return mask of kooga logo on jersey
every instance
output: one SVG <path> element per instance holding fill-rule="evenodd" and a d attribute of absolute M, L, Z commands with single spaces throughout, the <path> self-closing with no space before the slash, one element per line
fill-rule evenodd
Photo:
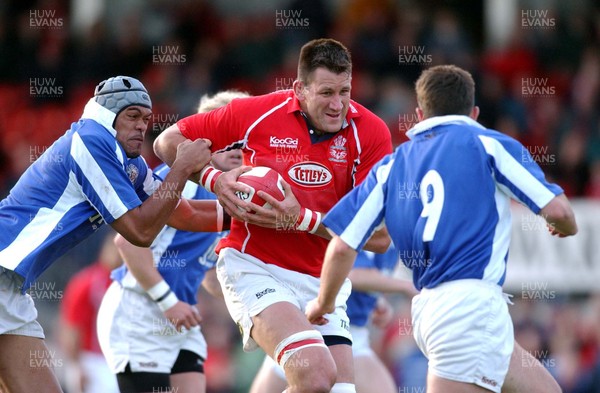
<path fill-rule="evenodd" d="M 298 144 L 298 138 L 284 137 L 286 138 L 278 138 L 274 136 L 270 136 L 270 147 L 288 147 L 297 148 Z"/>
<path fill-rule="evenodd" d="M 294 182 L 300 185 L 311 187 L 321 186 L 326 185 L 332 181 L 332 175 L 328 168 L 316 162 L 303 162 L 294 165 L 288 170 L 288 174 Z"/>

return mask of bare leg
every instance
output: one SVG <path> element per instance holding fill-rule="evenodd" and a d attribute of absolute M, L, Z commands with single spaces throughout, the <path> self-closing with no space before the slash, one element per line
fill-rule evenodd
<path fill-rule="evenodd" d="M 273 369 L 276 367 L 275 363 L 268 362 L 264 362 L 254 379 L 251 387 L 249 393 L 280 393 L 286 389 L 287 385 L 285 378 L 283 378 Z"/>
<path fill-rule="evenodd" d="M 352 352 L 352 348 L 350 345 L 342 344 L 329 346 L 329 349 L 334 359 L 336 365 L 337 371 L 336 383 L 347 383 L 354 384 L 354 362 Z"/>
<path fill-rule="evenodd" d="M 60 359 L 54 359 L 42 339 L 25 336 L 4 334 L 0 336 L 0 348 L 2 348 L 0 355 L 0 379 L 8 391 L 4 393 L 21 392 L 58 393 L 63 392 L 52 369 L 55 362 L 57 365 Z"/>
<path fill-rule="evenodd" d="M 376 355 L 372 354 L 371 355 L 359 356 L 354 358 L 354 363 L 356 387 L 357 393 L 396 393 L 398 390 L 392 377 L 381 360 Z"/>
<path fill-rule="evenodd" d="M 562 390 L 552 376 L 535 357 L 526 351 L 515 341 L 514 349 L 512 354 L 508 373 L 502 388 L 502 393 L 517 393 L 521 392 L 536 393 L 560 393 Z"/>

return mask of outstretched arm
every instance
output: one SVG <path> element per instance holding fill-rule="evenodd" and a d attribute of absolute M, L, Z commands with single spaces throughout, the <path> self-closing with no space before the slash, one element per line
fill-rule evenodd
<path fill-rule="evenodd" d="M 210 151 L 206 142 L 200 140 L 192 142 L 188 141 L 178 146 L 176 156 L 170 171 L 167 175 L 159 188 L 139 206 L 130 210 L 110 224 L 114 229 L 130 242 L 141 247 L 149 247 L 154 239 L 166 223 L 180 200 L 180 196 L 188 177 L 193 173 L 198 171 L 206 165 L 211 159 Z"/>
<path fill-rule="evenodd" d="M 180 230 L 198 232 L 220 232 L 224 230 L 229 229 L 231 217 L 225 213 L 218 201 L 212 200 L 205 200 L 183 199 L 181 201 L 169 219 L 167 225 Z"/>
<path fill-rule="evenodd" d="M 539 215 L 543 217 L 546 221 L 551 234 L 560 237 L 565 237 L 575 235 L 578 230 L 574 213 L 568 200 L 564 194 L 560 194 L 553 198 L 545 207 L 540 210 Z"/>
<path fill-rule="evenodd" d="M 320 286 L 317 298 L 307 304 L 306 315 L 310 323 L 322 325 L 328 322 L 323 316 L 334 311 L 335 307 L 335 300 L 340 289 L 352 268 L 357 252 L 348 245 L 338 236 L 334 236 L 330 242 L 326 251 L 322 269 Z"/>
<path fill-rule="evenodd" d="M 352 283 L 352 289 L 363 292 L 377 292 L 398 293 L 402 293 L 412 297 L 418 293 L 411 281 L 390 277 L 384 274 L 378 268 L 366 268 L 356 267 L 351 270 L 348 277 Z"/>

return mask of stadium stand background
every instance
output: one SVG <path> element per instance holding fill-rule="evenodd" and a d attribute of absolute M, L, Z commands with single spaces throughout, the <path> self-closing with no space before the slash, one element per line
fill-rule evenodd
<path fill-rule="evenodd" d="M 522 142 L 551 179 L 561 185 L 576 204 L 581 233 L 567 243 L 552 243 L 540 222 L 517 209 L 507 285 L 516 298 L 511 308 L 518 340 L 556 376 L 566 393 L 600 392 L 600 245 L 599 203 L 600 197 L 600 4 L 591 0 L 451 0 L 442 2 L 430 0 L 307 0 L 303 1 L 259 0 L 102 0 L 8 0 L 0 3 L 0 195 L 4 198 L 21 173 L 79 117 L 97 82 L 118 73 L 140 78 L 151 93 L 155 109 L 144 153 L 151 166 L 158 163 L 150 147 L 155 137 L 170 124 L 195 111 L 200 95 L 227 88 L 243 89 L 254 95 L 292 87 L 299 48 L 307 40 L 327 35 L 340 40 L 352 50 L 354 64 L 352 96 L 386 120 L 396 145 L 405 140 L 404 134 L 416 121 L 413 84 L 422 69 L 436 64 L 454 63 L 471 71 L 476 79 L 482 124 L 514 136 Z M 202 295 L 204 327 L 211 348 L 207 368 L 209 392 L 244 392 L 258 365 L 259 355 L 240 354 L 238 332 L 219 302 Z M 395 374 L 402 392 L 422 392 L 419 382 L 408 378 L 423 371 L 423 362 L 413 360 L 407 301 L 398 297 L 395 323 L 377 335 L 376 347 Z M 51 342 L 60 292 L 73 273 L 93 261 L 100 236 L 90 239 L 53 266 L 34 288 L 41 319 Z"/>

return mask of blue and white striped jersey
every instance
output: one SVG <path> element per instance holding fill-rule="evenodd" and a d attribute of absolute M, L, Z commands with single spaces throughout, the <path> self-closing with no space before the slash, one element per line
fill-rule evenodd
<path fill-rule="evenodd" d="M 0 266 L 16 272 L 25 278 L 23 292 L 60 256 L 93 233 L 101 224 L 111 223 L 130 210 L 140 205 L 161 183 L 153 176 L 142 156 L 129 160 L 116 138 L 116 132 L 112 126 L 116 115 L 92 100 L 87 103 L 81 119 L 71 125 L 70 129 L 42 154 L 24 173 L 6 198 L 0 202 Z"/>
<path fill-rule="evenodd" d="M 377 303 L 377 298 L 381 295 L 378 293 L 364 292 L 353 289 L 346 303 L 347 307 L 346 311 L 351 325 L 360 326 L 366 326 L 369 318 Z M 383 274 L 387 276 L 391 276 L 399 260 L 399 255 L 397 250 L 392 245 L 385 253 L 379 254 L 364 250 L 358 253 L 357 257 L 354 264 L 354 268 L 373 268 L 377 269 Z"/>
<path fill-rule="evenodd" d="M 215 248 L 219 241 L 227 232 L 216 233 L 212 232 L 192 232 L 177 230 L 166 225 L 156 238 L 151 246 L 155 265 L 161 275 L 180 300 L 192 305 L 197 303 L 196 293 L 207 271 L 215 266 L 217 259 Z M 215 200 L 216 196 L 188 180 L 182 194 L 182 198 L 202 200 L 210 199 Z M 113 271 L 112 278 L 126 287 L 136 287 L 141 288 L 134 277 L 124 264 Z M 163 181 L 169 170 L 168 166 L 162 164 L 154 170 L 155 175 Z"/>
<path fill-rule="evenodd" d="M 537 213 L 555 197 L 564 191 L 558 186 L 547 182 L 542 171 L 524 146 L 512 138 L 493 130 L 489 130 L 466 116 L 451 115 L 431 118 L 419 123 L 407 133 L 411 140 L 403 144 L 373 167 L 367 179 L 358 187 L 345 196 L 326 216 L 323 222 L 353 248 L 360 249 L 376 227 L 384 221 L 405 265 L 413 270 L 413 281 L 417 289 L 434 287 L 446 281 L 474 278 L 502 285 L 505 278 L 511 226 L 510 199 L 516 199 Z"/>

